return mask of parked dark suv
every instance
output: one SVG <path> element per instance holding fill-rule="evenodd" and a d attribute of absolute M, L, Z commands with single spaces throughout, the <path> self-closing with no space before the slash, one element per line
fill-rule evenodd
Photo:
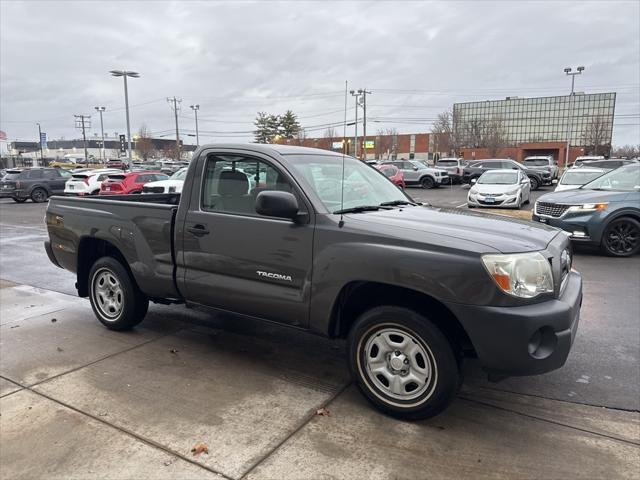
<path fill-rule="evenodd" d="M 32 168 L 9 169 L 0 182 L 0 198 L 12 198 L 15 202 L 22 203 L 31 198 L 33 202 L 40 203 L 46 201 L 49 196 L 58 194 L 62 195 L 64 191 L 66 181 L 71 178 L 71 173 L 63 169 L 57 168 L 44 168 L 34 167 Z"/>
<path fill-rule="evenodd" d="M 512 159 L 485 159 L 472 162 L 468 166 L 464 168 L 462 178 L 463 183 L 470 183 L 472 179 L 477 179 L 486 171 L 492 169 L 520 169 L 524 171 L 529 178 L 531 183 L 531 190 L 536 190 L 543 185 L 547 185 L 552 183 L 551 173 L 547 171 L 541 171 L 528 168 Z"/>

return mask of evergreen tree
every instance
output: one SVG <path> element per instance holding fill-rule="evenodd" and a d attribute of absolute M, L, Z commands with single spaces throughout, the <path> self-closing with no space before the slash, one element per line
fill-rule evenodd
<path fill-rule="evenodd" d="M 255 143 L 272 143 L 274 136 L 278 134 L 279 126 L 279 120 L 276 116 L 263 112 L 258 112 L 254 124 L 256 128 L 254 131 L 254 135 Z"/>
<path fill-rule="evenodd" d="M 291 139 L 296 138 L 301 128 L 296 116 L 291 110 L 287 110 L 285 114 L 279 118 L 280 120 L 279 125 L 280 129 L 280 133 L 284 138 Z"/>

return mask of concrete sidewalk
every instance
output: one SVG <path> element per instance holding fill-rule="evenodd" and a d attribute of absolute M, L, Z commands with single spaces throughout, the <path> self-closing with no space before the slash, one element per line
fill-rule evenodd
<path fill-rule="evenodd" d="M 0 470 L 2 478 L 234 478 L 270 479 L 293 478 L 638 478 L 640 467 L 640 414 L 508 393 L 480 387 L 464 387 L 459 398 L 447 412 L 429 421 L 410 423 L 388 418 L 372 409 L 349 382 L 342 343 L 229 315 L 212 315 L 177 307 L 152 307 L 146 320 L 131 333 L 109 332 L 96 321 L 87 300 L 8 282 L 0 282 Z M 190 451 L 197 442 L 207 443 L 210 452 L 194 456 Z M 330 416 L 316 416 L 318 408 L 328 408 Z"/>

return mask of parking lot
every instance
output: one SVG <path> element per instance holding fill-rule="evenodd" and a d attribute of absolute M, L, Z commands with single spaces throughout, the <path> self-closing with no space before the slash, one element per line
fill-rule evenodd
<path fill-rule="evenodd" d="M 142 326 L 126 333 L 108 331 L 96 321 L 88 301 L 75 296 L 75 275 L 51 265 L 41 244 L 47 235 L 42 220 L 47 205 L 0 200 L 0 431 L 0 463 L 4 478 L 83 478 L 87 477 L 132 478 L 447 478 L 638 478 L 640 457 L 640 258 L 608 258 L 587 250 L 577 250 L 574 267 L 584 275 L 584 297 L 581 322 L 571 355 L 562 369 L 536 377 L 513 378 L 490 384 L 475 361 L 465 363 L 465 381 L 458 399 L 448 411 L 430 420 L 411 423 L 388 418 L 369 406 L 348 379 L 343 343 L 234 315 L 153 304 Z M 408 192 L 414 199 L 440 207 L 466 208 L 466 188 L 456 185 L 430 190 L 409 187 Z M 208 453 L 192 454 L 191 449 L 200 441 L 208 445 Z M 532 193 L 531 207 L 538 196 L 553 188 L 547 187 Z"/>

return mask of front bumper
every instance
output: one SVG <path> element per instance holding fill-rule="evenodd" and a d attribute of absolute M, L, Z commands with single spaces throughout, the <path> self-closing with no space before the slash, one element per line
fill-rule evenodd
<path fill-rule="evenodd" d="M 532 216 L 532 220 L 561 229 L 569 234 L 570 239 L 575 242 L 599 246 L 602 233 L 602 228 L 605 223 L 604 218 L 605 213 L 594 212 L 576 213 L 566 214 L 559 217 L 555 217 L 540 215 L 534 210 Z"/>
<path fill-rule="evenodd" d="M 540 374 L 557 369 L 564 365 L 576 335 L 582 301 L 582 281 L 579 273 L 573 271 L 568 274 L 564 290 L 559 298 L 532 305 L 513 307 L 499 307 L 446 304 L 463 325 L 485 370 L 493 374 L 508 376 L 519 376 Z"/>
<path fill-rule="evenodd" d="M 468 204 L 470 205 L 482 207 L 507 208 L 512 208 L 519 207 L 518 202 L 518 194 L 512 195 L 496 195 L 492 197 L 495 201 L 490 202 L 485 199 L 488 197 L 481 194 L 468 194 Z"/>

